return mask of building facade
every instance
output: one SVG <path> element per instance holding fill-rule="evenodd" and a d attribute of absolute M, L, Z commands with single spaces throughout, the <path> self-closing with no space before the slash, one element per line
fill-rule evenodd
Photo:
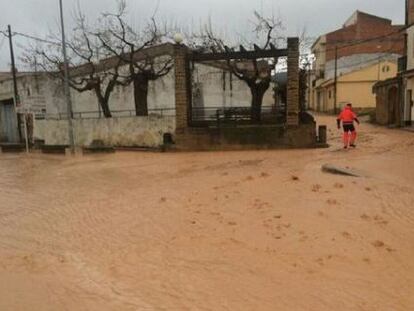
<path fill-rule="evenodd" d="M 312 73 L 309 105 L 311 109 L 326 112 L 333 112 L 335 107 L 339 109 L 340 101 L 352 102 L 355 108 L 366 109 L 375 109 L 375 98 L 372 94 L 372 88 L 375 83 L 393 76 L 397 73 L 397 60 L 404 52 L 404 37 L 401 33 L 402 26 L 393 24 L 390 20 L 357 11 L 344 23 L 342 28 L 319 37 L 312 47 L 312 52 L 315 56 Z M 337 80 L 336 104 L 333 84 L 335 83 L 335 72 Z"/>
<path fill-rule="evenodd" d="M 376 84 L 373 89 L 376 96 L 376 121 L 382 125 L 404 127 L 414 125 L 414 60 L 414 0 L 406 0 L 406 26 L 401 30 L 401 34 L 405 36 L 405 44 L 404 55 L 399 59 L 398 66 L 398 72 L 394 77 L 382 82 Z"/>
<path fill-rule="evenodd" d="M 401 104 L 402 108 L 403 126 L 412 126 L 414 123 L 414 56 L 414 0 L 408 0 L 409 7 L 407 9 L 407 24 L 405 32 L 406 36 L 406 51 L 405 56 L 401 59 L 400 64 L 401 82 L 402 92 L 401 96 L 402 100 Z"/>

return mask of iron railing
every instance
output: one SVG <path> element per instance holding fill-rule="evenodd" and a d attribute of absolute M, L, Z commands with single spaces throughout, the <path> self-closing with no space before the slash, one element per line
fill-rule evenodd
<path fill-rule="evenodd" d="M 191 122 L 192 126 L 203 126 L 216 125 L 218 126 L 234 124 L 284 124 L 286 120 L 286 106 L 277 106 L 279 107 L 271 106 L 262 106 L 260 113 L 260 117 L 254 116 L 252 112 L 252 108 L 248 106 L 240 107 L 192 107 Z"/>
<path fill-rule="evenodd" d="M 80 112 L 73 112 L 73 119 L 104 119 L 105 117 L 102 111 L 84 111 Z M 175 108 L 154 108 L 148 110 L 148 116 L 171 117 L 175 117 Z M 136 117 L 136 110 L 111 110 L 111 114 L 113 118 L 132 117 Z M 46 113 L 44 116 L 44 119 L 60 120 L 67 119 L 67 113 L 59 113 L 51 114 Z"/>

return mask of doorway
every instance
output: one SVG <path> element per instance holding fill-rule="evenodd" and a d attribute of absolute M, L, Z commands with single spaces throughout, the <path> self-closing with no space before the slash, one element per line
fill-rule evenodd
<path fill-rule="evenodd" d="M 405 112 L 406 110 L 405 117 L 405 125 L 407 126 L 411 126 L 412 124 L 412 116 L 413 105 L 412 94 L 412 90 L 407 90 L 406 99 L 406 103 Z"/>
<path fill-rule="evenodd" d="M 19 141 L 18 125 L 17 120 L 17 116 L 15 110 L 14 103 L 13 99 L 6 100 L 0 101 L 0 141 L 10 143 L 18 143 Z"/>
<path fill-rule="evenodd" d="M 397 123 L 399 110 L 398 109 L 398 91 L 397 87 L 394 86 L 389 89 L 388 94 L 388 124 L 391 125 L 398 125 Z"/>

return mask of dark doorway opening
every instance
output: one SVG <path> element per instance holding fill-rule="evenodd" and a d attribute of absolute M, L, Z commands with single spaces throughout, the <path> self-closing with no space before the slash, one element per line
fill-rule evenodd
<path fill-rule="evenodd" d="M 0 141 L 8 143 L 19 143 L 20 139 L 19 138 L 18 122 L 13 99 L 6 100 L 0 101 Z"/>
<path fill-rule="evenodd" d="M 398 91 L 397 87 L 392 86 L 388 91 L 388 124 L 392 125 L 396 125 L 398 119 L 397 115 L 399 110 L 398 109 Z"/>

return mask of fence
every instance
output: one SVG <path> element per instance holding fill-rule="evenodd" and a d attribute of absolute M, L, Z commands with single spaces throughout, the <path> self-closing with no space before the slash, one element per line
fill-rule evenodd
<path fill-rule="evenodd" d="M 243 107 L 192 107 L 192 122 L 194 126 L 213 125 L 217 125 L 217 126 L 229 124 L 284 124 L 286 120 L 286 106 L 265 106 L 261 107 L 260 118 L 254 119 L 252 115 L 252 107 Z"/>
<path fill-rule="evenodd" d="M 85 111 L 81 112 L 73 112 L 73 119 L 103 119 L 105 118 L 102 111 Z M 175 117 L 175 108 L 153 108 L 148 110 L 148 116 L 171 117 Z M 111 110 L 111 114 L 113 118 L 125 118 L 136 117 L 136 110 Z M 54 114 L 46 113 L 41 116 L 36 116 L 36 119 L 59 120 L 66 120 L 68 115 L 67 113 L 56 113 Z"/>

